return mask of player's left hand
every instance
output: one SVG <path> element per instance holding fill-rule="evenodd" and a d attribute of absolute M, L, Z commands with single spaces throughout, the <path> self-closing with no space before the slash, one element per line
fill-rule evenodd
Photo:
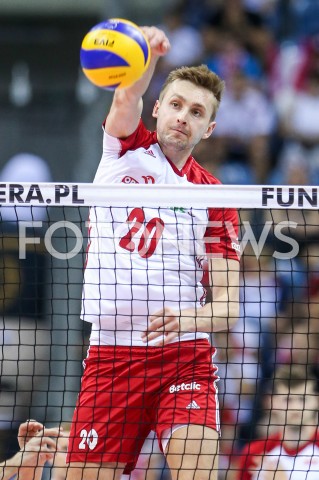
<path fill-rule="evenodd" d="M 154 344 L 156 345 L 164 345 L 171 342 L 174 339 L 181 333 L 185 333 L 185 327 L 182 327 L 182 323 L 184 323 L 184 318 L 182 317 L 180 312 L 177 312 L 170 308 L 167 307 L 155 313 L 149 317 L 149 323 L 147 331 L 142 333 L 142 340 L 145 342 L 149 342 L 159 337 L 159 341 Z"/>

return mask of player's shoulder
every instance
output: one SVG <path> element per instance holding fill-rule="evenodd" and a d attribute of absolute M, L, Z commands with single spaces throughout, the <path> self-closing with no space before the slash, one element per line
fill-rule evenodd
<path fill-rule="evenodd" d="M 266 453 L 272 450 L 280 444 L 280 439 L 278 434 L 277 434 L 270 436 L 267 438 L 255 440 L 245 445 L 244 449 L 243 447 L 242 455 L 247 455 L 249 456 L 259 454 Z"/>
<path fill-rule="evenodd" d="M 190 167 L 186 173 L 188 181 L 195 184 L 221 184 L 221 181 L 203 167 L 196 161 L 194 157 L 191 157 Z"/>
<path fill-rule="evenodd" d="M 261 458 L 263 455 L 268 453 L 275 449 L 280 443 L 280 439 L 278 434 L 265 438 L 251 441 L 245 445 L 239 454 L 237 460 L 238 477 L 235 477 L 239 480 L 247 480 L 251 478 L 250 471 L 250 467 L 254 464 L 256 459 Z"/>
<path fill-rule="evenodd" d="M 111 137 L 104 129 L 104 145 L 106 146 L 115 142 L 118 146 L 120 157 L 130 150 L 135 150 L 139 148 L 143 148 L 148 149 L 153 144 L 157 144 L 157 135 L 155 131 L 148 130 L 141 118 L 137 127 L 131 134 L 124 138 Z M 104 122 L 103 128 L 105 124 Z"/>

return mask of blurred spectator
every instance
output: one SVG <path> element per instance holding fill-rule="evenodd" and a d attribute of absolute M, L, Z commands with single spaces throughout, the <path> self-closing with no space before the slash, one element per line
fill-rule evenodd
<path fill-rule="evenodd" d="M 1 250 L 0 255 L 0 274 L 4 284 L 3 293 L 0 304 L 0 313 L 9 316 L 17 316 L 21 315 L 35 319 L 43 316 L 44 274 L 46 268 L 44 250 L 39 238 L 33 242 L 28 240 L 24 241 L 24 237 L 42 237 L 47 218 L 47 207 L 25 205 L 23 206 L 2 206 L 0 213 L 1 224 L 0 233 Z M 31 183 L 48 182 L 52 180 L 50 168 L 45 160 L 33 154 L 27 153 L 20 153 L 9 159 L 0 173 L 0 182 L 12 182 L 17 183 L 22 182 Z M 31 226 L 32 221 L 39 222 L 36 226 Z"/>
<path fill-rule="evenodd" d="M 274 9 L 277 2 L 277 0 L 243 0 L 243 3 L 246 9 L 251 12 L 254 12 L 264 17 L 267 17 Z"/>
<path fill-rule="evenodd" d="M 197 0 L 180 0 L 179 3 L 184 13 L 184 18 L 185 22 L 191 25 L 196 28 L 200 29 L 207 21 L 207 19 L 210 19 L 222 5 L 224 0 L 201 0 L 200 2 Z"/>
<path fill-rule="evenodd" d="M 306 270 L 308 274 L 308 290 L 310 305 L 313 307 L 310 311 L 310 315 L 318 319 L 319 319 L 319 258 L 319 251 L 318 238 L 312 238 L 314 239 L 309 239 L 300 255 L 303 260 Z M 318 346 L 319 349 L 319 343 Z"/>
<path fill-rule="evenodd" d="M 310 73 L 305 81 L 305 86 L 303 90 L 291 90 L 290 95 L 281 98 L 281 102 L 277 102 L 279 124 L 283 141 L 283 146 L 281 154 L 279 157 L 279 166 L 281 161 L 289 162 L 289 159 L 298 156 L 303 158 L 306 164 L 306 168 L 309 169 L 310 177 L 315 181 L 319 176 L 319 71 Z"/>
<path fill-rule="evenodd" d="M 200 64 L 203 52 L 203 39 L 198 29 L 189 24 L 185 23 L 185 17 L 182 3 L 177 3 L 174 7 L 163 13 L 163 21 L 160 27 L 166 34 L 170 41 L 171 48 L 167 55 L 159 60 L 153 80 L 145 96 L 146 101 L 144 102 L 143 119 L 147 127 L 152 131 L 155 127 L 155 121 L 152 115 L 153 107 L 163 84 L 168 74 L 172 69 L 187 65 Z"/>
<path fill-rule="evenodd" d="M 40 405 L 44 406 L 47 399 L 46 391 L 48 387 L 49 375 L 48 347 L 50 331 L 43 328 L 37 328 L 35 321 L 24 318 L 9 318 L 3 317 L 0 322 L 0 346 L 1 380 L 0 403 L 0 439 L 1 453 L 4 454 L 8 445 L 6 437 L 10 432 L 26 415 L 30 416 L 30 408 L 41 416 Z M 40 401 L 41 395 L 44 397 Z"/>
<path fill-rule="evenodd" d="M 275 103 L 279 102 L 279 107 L 287 94 L 289 95 L 296 87 L 300 75 L 300 71 L 305 61 L 305 54 L 303 46 L 301 43 L 290 41 L 285 41 L 273 47 L 267 66 L 267 71 L 266 69 L 268 89 L 272 99 Z"/>
<path fill-rule="evenodd" d="M 258 13 L 258 12 L 246 9 L 244 2 L 241 0 L 224 0 L 219 6 L 210 19 L 210 24 L 224 31 L 232 32 L 245 39 L 246 39 L 249 28 L 253 25 L 262 25 L 262 19 Z"/>
<path fill-rule="evenodd" d="M 271 423 L 276 426 L 277 432 L 273 435 L 269 435 L 265 438 L 252 442 L 245 447 L 238 461 L 233 467 L 237 472 L 236 480 L 296 480 L 317 479 L 319 472 L 318 390 L 318 378 L 304 366 L 293 364 L 276 367 L 274 378 L 272 383 L 273 389 L 271 404 L 272 413 L 270 419 Z"/>
<path fill-rule="evenodd" d="M 302 50 L 302 56 L 299 68 L 297 72 L 295 85 L 297 89 L 301 90 L 305 88 L 309 77 L 313 73 L 319 73 L 319 33 L 316 33 L 315 35 L 307 37 L 300 45 Z"/>
<path fill-rule="evenodd" d="M 214 133 L 214 153 L 219 164 L 236 161 L 248 164 L 253 174 L 256 183 L 263 183 L 267 177 L 271 165 L 270 146 L 271 136 L 275 127 L 275 116 L 274 111 L 267 98 L 262 92 L 252 86 L 246 75 L 241 71 L 236 71 L 229 82 L 227 88 L 223 97 L 223 101 L 217 114 L 217 126 Z"/>
<path fill-rule="evenodd" d="M 246 7 L 245 3 L 241 0 L 224 0 L 212 15 L 206 22 L 220 32 L 230 33 L 236 36 L 236 38 L 241 39 L 241 44 L 245 46 L 249 51 L 258 57 L 263 50 L 265 43 L 268 43 L 269 31 L 264 13 L 259 10 Z"/>
<path fill-rule="evenodd" d="M 319 4 L 318 0 L 271 0 L 267 3 L 271 4 L 266 10 L 265 14 L 268 21 L 268 27 L 273 30 L 279 42 L 292 41 L 298 41 L 301 39 L 319 32 Z M 262 0 L 244 0 L 245 3 L 266 3 Z"/>
<path fill-rule="evenodd" d="M 46 282 L 47 258 L 42 244 L 26 245 L 25 256 L 20 254 L 20 247 L 23 236 L 19 231 L 20 222 L 42 221 L 47 218 L 47 208 L 26 206 L 2 206 L 0 214 L 1 223 L 0 236 L 0 281 L 2 285 L 0 297 L 0 347 L 1 379 L 0 402 L 0 445 L 3 454 L 11 446 L 10 439 L 12 435 L 11 429 L 16 428 L 21 419 L 30 416 L 30 408 L 38 410 L 37 415 L 41 415 L 39 409 L 40 405 L 44 406 L 44 393 L 49 381 L 49 352 L 50 337 L 45 319 L 45 290 Z M 46 182 L 51 180 L 51 172 L 44 159 L 29 153 L 20 153 L 9 159 L 0 173 L 0 182 Z M 27 236 L 42 236 L 42 228 L 32 229 L 28 228 Z"/>
<path fill-rule="evenodd" d="M 251 245 L 247 245 L 243 253 L 242 259 L 242 272 L 240 293 L 241 301 L 241 314 L 239 320 L 230 334 L 233 338 L 233 342 L 239 347 L 238 357 L 245 366 L 243 372 L 243 377 L 251 386 L 250 391 L 254 394 L 256 387 L 256 379 L 261 378 L 268 369 L 267 363 L 272 361 L 271 355 L 269 351 L 269 337 L 273 332 L 280 305 L 279 304 L 281 296 L 281 286 L 278 281 L 275 262 L 270 248 L 267 244 L 260 250 L 255 251 Z M 247 410 L 243 415 L 243 419 L 247 420 L 251 414 Z M 246 403 L 251 403 L 252 398 L 248 398 Z M 248 371 L 245 375 L 245 367 Z"/>
<path fill-rule="evenodd" d="M 50 169 L 46 161 L 42 158 L 36 155 L 26 152 L 22 152 L 11 157 L 4 166 L 0 173 L 0 182 L 25 182 L 29 183 L 44 182 L 48 182 L 52 181 L 52 177 Z M 46 208 L 26 206 L 10 207 L 2 206 L 1 210 L 0 217 L 3 222 L 11 222 L 7 225 L 14 226 L 18 220 L 19 221 L 44 220 L 46 217 Z"/>
<path fill-rule="evenodd" d="M 167 72 L 176 67 L 187 65 L 197 64 L 201 60 L 203 49 L 203 44 L 201 35 L 197 29 L 185 23 L 183 10 L 180 5 L 163 14 L 163 22 L 159 27 L 163 29 L 170 41 L 171 48 L 167 55 L 163 58 L 161 63 L 165 65 L 165 69 Z"/>
<path fill-rule="evenodd" d="M 246 49 L 241 40 L 237 38 L 233 33 L 225 32 L 220 34 L 218 45 L 218 50 L 211 53 L 206 50 L 206 57 L 204 61 L 210 69 L 218 74 L 227 84 L 236 72 L 240 71 L 244 73 L 246 77 L 256 82 L 261 81 L 263 72 L 260 64 L 257 58 L 249 52 Z M 209 30 L 213 33 L 213 28 Z M 209 48 L 209 43 L 205 45 Z M 206 39 L 207 37 L 207 30 L 206 32 Z"/>
<path fill-rule="evenodd" d="M 269 241 L 275 250 L 278 261 L 282 260 L 287 266 L 277 265 L 276 269 L 278 272 L 287 271 L 293 273 L 299 270 L 295 269 L 294 260 L 296 260 L 300 250 L 303 245 L 313 240 L 318 241 L 319 235 L 318 211 L 314 209 L 287 209 L 283 208 L 279 209 L 266 210 L 264 220 L 270 222 L 272 228 L 269 234 Z"/>
<path fill-rule="evenodd" d="M 277 360 L 281 363 L 286 362 L 297 363 L 305 365 L 318 365 L 319 359 L 319 339 L 318 335 L 319 309 L 319 254 L 318 239 L 313 239 L 309 238 L 303 245 L 297 259 L 295 261 L 290 275 L 291 279 L 290 282 L 295 286 L 291 289 L 291 301 L 293 306 L 291 320 L 287 325 L 284 335 L 279 336 L 277 340 L 277 345 L 278 351 Z"/>
<path fill-rule="evenodd" d="M 270 172 L 267 181 L 268 184 L 285 185 L 318 185 L 319 175 L 312 171 L 309 163 L 304 155 L 303 156 L 302 148 L 298 148 L 294 145 L 289 146 L 287 145 L 283 153 L 281 151 L 280 160 Z"/>
<path fill-rule="evenodd" d="M 211 58 L 215 58 L 218 55 L 222 48 L 222 32 L 212 27 L 211 25 L 204 23 L 201 28 L 201 33 L 203 45 L 203 55 L 202 59 L 203 63 L 207 63 Z"/>
<path fill-rule="evenodd" d="M 224 454 L 226 449 L 230 455 L 232 449 L 239 448 L 243 438 L 249 436 L 252 432 L 245 432 L 250 423 L 258 385 L 266 369 L 262 362 L 271 361 L 271 356 L 262 355 L 263 349 L 268 349 L 268 337 L 274 329 L 273 325 L 276 318 L 280 294 L 275 271 L 275 265 L 268 249 L 264 248 L 259 258 L 250 245 L 247 245 L 242 256 L 242 271 L 240 291 L 241 305 L 239 320 L 229 334 L 218 335 L 219 352 L 218 359 L 219 368 L 222 372 L 220 380 L 222 397 L 222 414 L 223 436 L 221 448 Z M 227 430 L 225 438 L 225 425 Z M 225 422 L 225 413 L 227 414 Z"/>
<path fill-rule="evenodd" d="M 318 363 L 318 318 L 306 316 L 300 316 L 294 315 L 288 327 L 277 338 L 277 348 L 276 361 L 280 363 L 297 363 L 300 365 L 314 365 Z M 295 306 L 297 310 L 299 309 Z"/>

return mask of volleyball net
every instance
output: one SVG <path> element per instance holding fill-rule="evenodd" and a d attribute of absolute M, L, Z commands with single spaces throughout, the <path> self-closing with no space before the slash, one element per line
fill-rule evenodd
<path fill-rule="evenodd" d="M 217 257 L 240 258 L 240 307 L 238 320 L 230 331 L 213 333 L 211 340 L 217 351 L 214 361 L 218 365 L 221 424 L 220 470 L 232 470 L 232 457 L 250 440 L 265 437 L 278 430 L 270 401 L 273 375 L 279 365 L 302 365 L 306 372 L 315 369 L 318 360 L 319 272 L 319 255 L 318 188 L 303 186 L 249 186 L 217 185 L 211 186 L 52 184 L 0 184 L 1 235 L 0 239 L 1 383 L 0 420 L 2 461 L 15 449 L 14 436 L 20 422 L 30 417 L 55 426 L 71 420 L 80 386 L 83 359 L 86 355 L 92 321 L 98 326 L 105 316 L 110 333 L 94 331 L 94 339 L 126 345 L 140 339 L 148 316 L 167 305 L 178 311 L 189 308 L 194 299 L 198 309 L 211 301 L 208 261 Z M 196 379 L 188 380 L 180 385 L 174 384 L 175 389 L 194 390 Z M 88 276 L 86 282 L 86 302 L 81 301 L 84 271 Z M 222 250 L 217 246 L 228 237 L 233 241 Z M 238 211 L 238 219 L 230 221 L 226 212 Z M 155 442 L 151 442 L 151 449 L 144 454 L 144 469 Z M 142 318 L 141 324 L 134 333 L 131 327 Z M 205 238 L 207 227 L 211 229 L 209 239 Z M 194 280 L 189 285 L 184 278 Z"/>

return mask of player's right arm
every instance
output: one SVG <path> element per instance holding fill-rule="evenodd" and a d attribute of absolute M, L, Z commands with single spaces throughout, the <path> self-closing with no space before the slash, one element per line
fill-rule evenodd
<path fill-rule="evenodd" d="M 112 104 L 108 115 L 105 122 L 105 132 L 112 136 L 119 138 L 126 138 L 136 130 L 141 116 L 143 105 L 142 98 L 148 87 L 152 78 L 158 59 L 166 54 L 170 48 L 170 44 L 168 39 L 163 31 L 155 27 L 141 27 L 150 44 L 151 50 L 151 57 L 149 67 L 142 77 L 133 85 L 125 89 L 115 90 Z"/>

